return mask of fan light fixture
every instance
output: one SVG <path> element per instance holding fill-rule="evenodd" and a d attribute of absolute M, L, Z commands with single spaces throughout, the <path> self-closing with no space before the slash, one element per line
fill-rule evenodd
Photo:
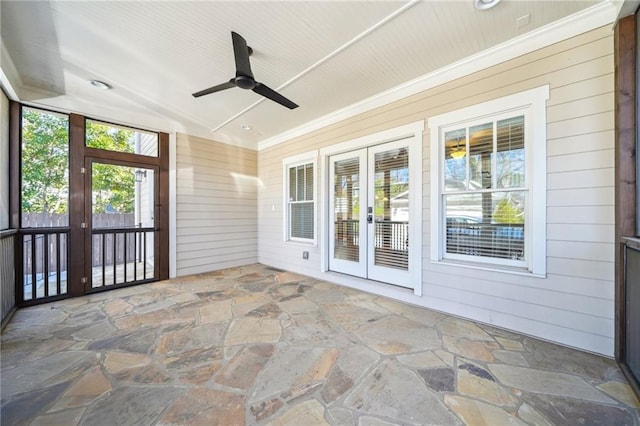
<path fill-rule="evenodd" d="M 456 148 L 450 152 L 451 157 L 454 159 L 460 159 L 464 158 L 466 154 L 466 150 L 463 148 Z"/>
<path fill-rule="evenodd" d="M 466 145 L 461 147 L 460 144 L 460 139 L 458 138 L 456 147 L 451 149 L 450 154 L 450 156 L 454 159 L 461 159 L 465 157 L 466 153 Z"/>
<path fill-rule="evenodd" d="M 488 10 L 496 6 L 500 1 L 501 0 L 474 0 L 474 5 L 477 10 L 483 11 Z"/>

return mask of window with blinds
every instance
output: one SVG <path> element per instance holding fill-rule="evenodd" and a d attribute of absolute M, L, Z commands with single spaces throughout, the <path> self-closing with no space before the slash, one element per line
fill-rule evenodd
<path fill-rule="evenodd" d="M 314 241 L 315 237 L 315 212 L 314 189 L 314 166 L 313 162 L 294 166 L 288 168 L 288 236 L 290 240 Z"/>
<path fill-rule="evenodd" d="M 526 213 L 528 193 L 526 182 L 525 157 L 525 118 L 523 114 L 490 121 L 485 121 L 471 126 L 448 129 L 444 132 L 444 149 L 443 186 L 441 195 L 445 219 L 442 224 L 446 241 L 444 245 L 445 257 L 452 258 L 495 260 L 499 263 L 519 266 L 525 262 L 525 231 L 528 219 Z"/>

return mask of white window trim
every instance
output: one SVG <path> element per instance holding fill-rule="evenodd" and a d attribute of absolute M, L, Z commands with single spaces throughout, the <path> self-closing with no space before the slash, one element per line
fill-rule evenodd
<path fill-rule="evenodd" d="M 546 151 L 547 144 L 546 131 L 546 102 L 549 98 L 549 84 L 539 87 L 453 111 L 429 118 L 428 125 L 430 129 L 431 176 L 431 227 L 431 251 L 430 258 L 432 262 L 504 272 L 521 274 L 526 270 L 529 275 L 544 277 L 546 273 Z M 527 207 L 528 225 L 525 235 L 525 243 L 528 250 L 526 269 L 503 267 L 490 261 L 484 262 L 480 259 L 476 262 L 461 262 L 443 258 L 444 243 L 442 225 L 443 215 L 441 199 L 442 179 L 441 175 L 444 158 L 444 150 L 440 143 L 444 128 L 464 124 L 485 118 L 493 120 L 495 116 L 510 112 L 525 112 L 525 127 L 527 134 L 525 141 L 525 153 L 527 172 L 526 178 L 529 200 Z"/>
<path fill-rule="evenodd" d="M 319 195 L 318 190 L 318 151 L 312 151 L 286 158 L 282 161 L 283 169 L 283 241 L 296 244 L 317 246 L 318 236 L 318 199 Z M 314 195 L 313 200 L 314 222 L 313 229 L 314 239 L 309 239 L 289 237 L 289 168 L 310 163 L 313 165 L 313 187 Z"/>

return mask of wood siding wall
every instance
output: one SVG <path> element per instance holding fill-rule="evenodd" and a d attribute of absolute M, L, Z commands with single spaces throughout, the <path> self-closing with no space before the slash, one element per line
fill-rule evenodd
<path fill-rule="evenodd" d="M 177 275 L 181 276 L 254 263 L 257 261 L 257 155 L 255 151 L 178 133 L 176 155 L 176 219 Z"/>
<path fill-rule="evenodd" d="M 423 147 L 423 233 L 422 240 L 423 296 L 419 297 L 391 288 L 371 283 L 371 290 L 413 303 L 488 323 L 575 347 L 611 356 L 614 351 L 614 46 L 612 26 L 607 26 L 564 41 L 376 109 L 259 152 L 258 175 L 263 185 L 258 192 L 258 259 L 261 263 L 335 281 L 337 276 L 320 272 L 320 248 L 283 242 L 282 159 L 412 122 L 457 109 L 543 85 L 550 84 L 550 97 L 547 107 L 547 278 L 540 278 L 448 266 L 430 263 L 430 154 L 429 128 L 425 129 Z M 310 251 L 310 260 L 302 260 L 302 250 Z M 319 223 L 319 232 L 326 232 L 325 224 Z M 319 179 L 327 179 L 322 171 Z"/>

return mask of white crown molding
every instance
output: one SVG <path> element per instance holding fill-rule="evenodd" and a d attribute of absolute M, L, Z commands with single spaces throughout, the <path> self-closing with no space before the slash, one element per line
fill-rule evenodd
<path fill-rule="evenodd" d="M 603 2 L 572 15 L 500 44 L 430 73 L 358 102 L 295 128 L 259 142 L 258 151 L 263 150 L 346 119 L 457 79 L 578 35 L 615 22 L 618 14 L 618 8 L 611 2 Z"/>

